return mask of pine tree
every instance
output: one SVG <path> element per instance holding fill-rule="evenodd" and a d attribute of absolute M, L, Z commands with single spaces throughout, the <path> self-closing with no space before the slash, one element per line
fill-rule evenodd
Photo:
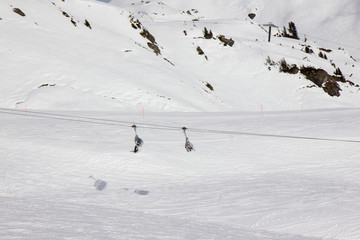
<path fill-rule="evenodd" d="M 291 38 L 298 39 L 299 39 L 296 27 L 294 22 L 289 22 L 289 32 L 291 36 Z"/>

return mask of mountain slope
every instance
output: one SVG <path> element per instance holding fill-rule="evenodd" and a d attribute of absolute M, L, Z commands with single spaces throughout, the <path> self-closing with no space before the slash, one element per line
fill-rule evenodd
<path fill-rule="evenodd" d="M 149 111 L 237 111 L 242 110 L 259 111 L 261 104 L 268 110 L 285 110 L 359 106 L 359 64 L 353 56 L 346 51 L 333 48 L 332 53 L 326 53 L 328 60 L 318 57 L 319 49 L 324 46 L 307 41 L 273 37 L 272 43 L 267 43 L 267 30 L 257 24 L 270 17 L 279 23 L 294 20 L 299 28 L 309 22 L 296 22 L 304 12 L 306 0 L 302 4 L 279 2 L 278 11 L 263 1 L 230 1 L 226 6 L 220 1 L 190 3 L 185 1 L 158 2 L 154 1 L 113 1 L 109 4 L 91 0 L 71 1 L 51 1 L 42 0 L 31 3 L 7 0 L 1 2 L 0 29 L 8 35 L 0 41 L 2 54 L 1 77 L 4 87 L 1 94 L 2 107 L 35 108 L 33 109 L 94 110 L 99 109 L 137 111 L 143 107 Z M 268 56 L 277 63 L 284 57 L 288 63 L 325 69 L 331 76 L 335 70 L 331 63 L 340 68 L 345 78 L 353 84 L 340 83 L 341 97 L 331 97 L 301 74 L 291 75 L 278 72 L 278 65 L 270 71 L 265 64 Z M 219 34 L 235 41 L 234 46 L 224 46 L 217 37 Z M 313 25 L 319 27 L 326 17 L 311 16 Z M 203 39 L 203 31 L 205 27 L 213 32 L 213 39 Z M 359 16 L 356 3 L 349 3 L 353 10 L 351 20 Z M 23 17 L 13 12 L 14 7 L 20 9 L 27 15 Z M 305 44 L 310 45 L 314 53 L 308 54 L 304 52 Z M 246 15 L 251 12 L 258 14 L 253 21 Z M 138 28 L 131 26 L 136 21 L 140 21 Z M 265 9 L 270 9 L 272 16 L 266 15 Z M 341 3 L 335 2 L 331 6 L 336 7 Z M 336 23 L 344 21 L 340 16 Z M 204 54 L 199 56 L 199 47 Z M 285 14 L 276 14 L 281 10 Z M 356 31 L 349 39 L 357 35 Z"/>

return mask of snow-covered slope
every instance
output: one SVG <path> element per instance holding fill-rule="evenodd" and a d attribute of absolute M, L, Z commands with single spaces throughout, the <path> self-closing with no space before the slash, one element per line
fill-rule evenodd
<path fill-rule="evenodd" d="M 359 140 L 360 110 L 341 110 L 282 112 L 261 115 L 252 113 L 187 113 L 147 114 L 142 122 L 137 114 L 112 113 L 100 112 L 93 113 L 75 112 L 64 114 L 88 117 L 83 119 L 54 115 L 16 112 L 2 109 L 0 117 L 1 164 L 0 173 L 0 235 L 2 240 L 19 239 L 33 240 L 62 239 L 106 240 L 121 239 L 210 239 L 285 240 L 333 239 L 356 240 L 360 238 L 359 221 L 360 201 L 359 142 L 321 141 L 312 138 Z M 145 142 L 139 154 L 132 153 L 134 133 L 130 126 L 119 122 L 100 121 L 93 118 L 111 119 L 138 123 L 138 134 Z M 184 150 L 185 139 L 180 126 L 190 127 L 187 133 L 196 150 L 189 153 Z M 104 191 L 96 190 L 91 175 L 108 183 Z M 304 136 L 310 139 L 256 136 L 262 134 L 290 136 Z M 195 131 L 196 128 L 216 129 L 220 131 Z M 174 126 L 179 128 L 165 128 L 159 129 L 159 125 Z M 235 132 L 255 133 L 251 136 Z M 139 122 L 156 125 L 144 125 Z"/>
<path fill-rule="evenodd" d="M 191 239 L 302 240 L 329 239 L 360 240 L 360 170 L 359 160 L 360 102 L 360 51 L 358 46 L 360 9 L 358 1 L 348 0 L 325 1 L 207 0 L 102 0 L 0 0 L 0 126 L 0 240 L 20 239 L 33 240 L 64 239 L 104 240 L 127 239 Z M 270 21 L 279 26 L 279 30 L 273 28 L 273 35 L 280 36 L 282 28 L 292 21 L 296 24 L 300 40 L 273 36 L 271 42 L 267 43 L 267 28 L 261 25 Z M 140 153 L 134 154 L 134 137 L 133 124 L 137 124 L 137 134 L 145 141 Z M 194 144 L 196 150 L 188 153 L 184 150 L 185 136 Z M 107 183 L 105 190 L 97 190 L 94 180 Z M 205 28 L 214 35 L 204 37 Z M 183 126 L 187 127 L 184 137 Z"/>
<path fill-rule="evenodd" d="M 1 38 L 0 50 L 2 54 L 0 68 L 2 85 L 0 102 L 2 107 L 65 110 L 113 110 L 140 111 L 143 107 L 148 111 L 259 111 L 261 105 L 267 110 L 293 110 L 300 109 L 359 106 L 360 67 L 358 63 L 359 49 L 344 46 L 356 44 L 359 32 L 355 23 L 359 17 L 359 5 L 353 1 L 318 1 L 315 5 L 305 1 L 290 2 L 279 1 L 275 4 L 265 1 L 233 0 L 226 3 L 222 1 L 112 1 L 108 3 L 89 0 L 19 1 L 5 0 L 0 3 L 0 28 L 6 37 Z M 332 75 L 336 67 L 340 67 L 343 74 L 351 83 L 340 83 L 341 97 L 331 97 L 301 74 L 291 75 L 279 73 L 277 65 L 270 72 L 265 64 L 268 56 L 277 63 L 284 57 L 288 63 L 321 68 Z M 286 25 L 290 21 L 295 21 L 301 40 L 273 37 L 272 42 L 268 44 L 266 30 L 260 24 L 272 21 L 280 26 Z M 223 45 L 216 36 L 223 35 L 236 41 L 232 47 Z M 326 60 L 318 56 L 319 48 L 332 49 Z M 204 27 L 213 32 L 213 39 L 203 39 Z M 304 52 L 305 44 L 310 45 L 314 53 L 308 54 Z M 13 12 L 14 7 L 21 9 L 25 17 Z M 320 43 L 311 36 L 317 36 L 329 41 Z M 345 50 L 340 49 L 333 42 L 343 43 Z M 308 33 L 306 44 L 301 32 Z M 257 16 L 252 20 L 248 17 L 249 12 Z M 157 55 L 153 52 L 154 47 L 161 52 Z M 198 55 L 198 47 L 203 51 L 204 55 Z M 138 19 L 139 27 L 133 25 Z M 141 35 L 145 28 L 146 34 Z"/>

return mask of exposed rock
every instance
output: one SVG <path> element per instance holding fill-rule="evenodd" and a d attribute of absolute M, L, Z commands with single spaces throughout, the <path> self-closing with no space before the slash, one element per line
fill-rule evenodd
<path fill-rule="evenodd" d="M 62 11 L 62 13 L 65 17 L 69 18 L 70 16 L 64 11 Z"/>
<path fill-rule="evenodd" d="M 199 55 L 204 55 L 205 59 L 208 60 L 208 58 L 205 54 L 203 50 L 202 50 L 198 45 L 196 49 Z"/>
<path fill-rule="evenodd" d="M 72 24 L 76 27 L 77 25 L 77 23 L 72 19 L 70 20 Z"/>
<path fill-rule="evenodd" d="M 214 89 L 211 84 L 207 82 L 206 84 L 206 88 L 207 87 L 212 91 L 214 91 Z"/>
<path fill-rule="evenodd" d="M 256 16 L 256 14 L 254 13 L 250 13 L 249 12 L 248 17 L 253 20 Z"/>
<path fill-rule="evenodd" d="M 84 21 L 85 27 L 86 25 L 89 29 L 93 29 L 92 28 L 89 22 L 85 19 L 85 23 Z"/>
<path fill-rule="evenodd" d="M 129 16 L 131 25 L 134 29 L 138 29 L 142 30 L 139 34 L 143 37 L 147 39 L 150 42 L 147 42 L 148 47 L 153 50 L 156 55 L 161 55 L 161 52 L 159 47 L 157 43 L 156 42 L 155 37 L 142 25 L 138 19 L 134 19 L 134 16 L 130 16 L 132 15 Z M 169 63 L 173 65 L 170 61 L 167 60 Z"/>
<path fill-rule="evenodd" d="M 319 48 L 319 50 L 324 51 L 328 53 L 329 53 L 333 51 L 331 49 Z"/>
<path fill-rule="evenodd" d="M 204 53 L 202 49 L 201 49 L 198 45 L 196 49 L 199 55 L 204 55 Z"/>
<path fill-rule="evenodd" d="M 313 49 L 312 51 L 311 46 L 307 46 L 309 45 L 305 46 L 305 47 L 304 51 L 309 54 L 312 54 L 313 53 Z"/>
<path fill-rule="evenodd" d="M 39 88 L 51 86 L 52 87 L 57 85 L 55 84 L 49 84 L 45 83 L 47 84 L 43 84 L 38 87 Z"/>
<path fill-rule="evenodd" d="M 159 48 L 156 44 L 149 42 L 147 42 L 148 47 L 152 49 L 156 55 L 162 54 L 161 53 L 161 52 Z"/>
<path fill-rule="evenodd" d="M 142 24 L 141 23 L 138 19 L 134 19 L 134 17 L 132 16 L 128 16 L 130 17 L 130 21 L 131 25 L 134 29 L 140 29 L 142 28 Z"/>
<path fill-rule="evenodd" d="M 140 35 L 147 39 L 152 43 L 154 44 L 156 43 L 155 38 L 147 29 L 143 28 L 143 30 L 144 31 L 140 32 Z"/>
<path fill-rule="evenodd" d="M 18 8 L 13 8 L 13 11 L 21 16 L 24 16 L 22 17 L 26 16 L 25 13 Z"/>
<path fill-rule="evenodd" d="M 325 83 L 323 87 L 323 90 L 329 94 L 331 96 L 335 96 L 339 97 L 340 95 L 340 91 L 342 91 L 339 85 L 336 81 L 329 81 L 325 82 Z"/>
<path fill-rule="evenodd" d="M 229 45 L 231 48 L 234 44 L 234 40 L 226 38 L 224 35 L 218 35 L 217 37 L 224 45 L 225 46 Z"/>
<path fill-rule="evenodd" d="M 301 67 L 300 72 L 309 80 L 319 87 L 323 88 L 323 90 L 331 96 L 335 96 L 339 97 L 340 95 L 340 91 L 342 91 L 338 83 L 339 82 L 346 82 L 346 81 L 343 77 L 333 76 L 329 75 L 325 70 L 321 69 L 316 69 L 313 67 Z"/>

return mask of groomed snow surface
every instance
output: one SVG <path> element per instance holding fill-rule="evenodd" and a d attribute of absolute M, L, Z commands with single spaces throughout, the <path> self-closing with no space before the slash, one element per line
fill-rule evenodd
<path fill-rule="evenodd" d="M 360 109 L 286 112 L 252 113 L 166 113 L 131 114 L 108 112 L 58 112 L 47 115 L 1 109 L 0 123 L 2 127 L 0 133 L 1 148 L 0 189 L 0 235 L 2 240 L 15 239 L 108 239 L 245 239 L 250 240 L 275 239 L 359 239 L 360 235 L 360 161 L 359 142 L 330 141 L 245 135 L 236 133 L 257 133 L 261 134 L 347 140 L 358 140 L 360 128 Z M 134 146 L 134 132 L 130 125 L 122 122 L 99 121 L 93 118 L 109 119 L 128 122 L 136 120 L 138 134 L 145 142 L 139 154 L 130 153 Z M 184 148 L 185 139 L 181 126 L 188 126 L 187 135 L 197 150 L 187 153 Z M 97 190 L 90 175 L 107 183 L 105 190 Z M 162 129 L 151 124 L 179 127 Z M 236 134 L 216 132 L 208 130 L 231 131 Z M 63 117 L 63 114 L 87 118 Z"/>

